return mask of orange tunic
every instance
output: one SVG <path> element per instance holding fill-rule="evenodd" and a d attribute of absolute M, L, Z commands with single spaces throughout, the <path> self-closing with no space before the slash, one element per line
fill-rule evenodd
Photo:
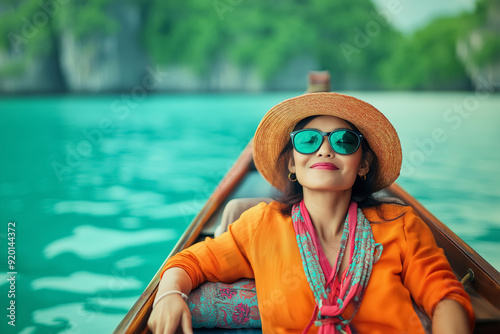
<path fill-rule="evenodd" d="M 311 318 L 315 305 L 315 301 L 304 272 L 291 217 L 279 213 L 280 203 L 273 202 L 269 204 L 262 203 L 244 212 L 239 220 L 229 226 L 229 231 L 214 239 L 208 238 L 204 241 L 194 245 L 171 258 L 163 270 L 173 267 L 183 268 L 191 277 L 194 288 L 206 281 L 233 282 L 241 278 L 255 278 L 259 308 L 264 333 L 301 333 Z M 412 304 L 412 299 L 431 317 L 436 306 L 444 297 L 459 301 L 468 313 L 470 323 L 475 322 L 469 297 L 455 277 L 442 249 L 438 248 L 431 232 L 411 207 L 388 204 L 379 207 L 363 209 L 364 214 L 371 224 L 375 241 L 383 245 L 382 257 L 374 264 L 371 276 L 358 312 L 351 322 L 352 329 L 360 333 L 425 333 Z M 348 308 L 343 315 L 348 318 L 352 309 Z M 315 334 L 319 328 L 312 326 L 311 332 Z"/>

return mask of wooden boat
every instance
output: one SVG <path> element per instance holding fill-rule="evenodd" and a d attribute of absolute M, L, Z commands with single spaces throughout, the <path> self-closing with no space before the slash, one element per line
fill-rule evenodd
<path fill-rule="evenodd" d="M 467 292 L 470 296 L 476 317 L 476 325 L 474 333 L 500 333 L 500 273 L 471 248 L 454 233 L 427 210 L 413 197 L 395 183 L 385 190 L 385 195 L 412 206 L 430 228 L 439 246 L 444 249 L 446 255 L 458 279 L 462 281 Z M 229 200 L 237 198 L 268 198 L 277 192 L 260 175 L 253 164 L 252 145 L 252 140 L 220 183 L 198 214 L 187 228 L 165 261 L 162 267 L 170 257 L 195 243 L 213 235 L 221 220 L 223 209 Z M 161 267 L 143 293 L 116 329 L 114 333 L 148 333 L 147 323 L 157 291 L 160 278 Z M 306 93 L 330 91 L 330 74 L 326 71 L 310 71 L 309 76 L 309 84 Z M 195 330 L 196 333 L 224 333 L 233 331 L 225 329 L 215 330 Z M 261 333 L 261 330 L 251 330 L 245 329 L 246 334 Z"/>
<path fill-rule="evenodd" d="M 443 248 L 448 259 L 456 275 L 463 283 L 471 298 L 476 316 L 476 324 L 475 333 L 500 333 L 500 273 L 464 242 L 454 233 L 427 210 L 420 203 L 397 184 L 394 184 L 385 190 L 388 196 L 396 198 L 413 207 L 431 229 L 439 246 Z M 193 220 L 170 253 L 169 257 L 207 236 L 212 236 L 216 227 L 220 221 L 222 210 L 227 202 L 232 198 L 259 197 L 271 197 L 271 188 L 256 170 L 253 163 L 251 142 L 242 153 L 232 168 L 226 175 L 198 214 Z M 160 279 L 158 272 L 137 301 L 116 329 L 114 333 L 148 333 L 147 322 L 157 290 Z M 198 333 L 226 333 L 227 329 L 216 330 L 194 331 Z M 262 331 L 245 331 L 251 333 L 258 333 Z"/>

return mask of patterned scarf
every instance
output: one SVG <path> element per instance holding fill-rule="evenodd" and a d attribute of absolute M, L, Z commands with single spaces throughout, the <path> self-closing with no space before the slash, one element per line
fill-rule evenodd
<path fill-rule="evenodd" d="M 352 333 L 349 324 L 359 308 L 364 292 L 371 274 L 373 264 L 380 258 L 383 248 L 381 244 L 375 243 L 370 223 L 364 216 L 361 210 L 357 208 L 357 203 L 351 201 L 344 225 L 340 248 L 333 271 L 322 249 L 318 236 L 311 221 L 303 200 L 298 204 L 294 205 L 292 209 L 292 219 L 304 269 L 310 287 L 313 292 L 316 303 L 315 309 L 310 322 L 303 333 L 307 333 L 313 324 L 320 326 L 319 333 Z M 339 284 L 338 274 L 349 237 L 351 237 L 350 247 L 350 260 L 349 265 Z M 354 305 L 354 311 L 349 319 L 343 319 L 342 314 L 350 303 Z"/>

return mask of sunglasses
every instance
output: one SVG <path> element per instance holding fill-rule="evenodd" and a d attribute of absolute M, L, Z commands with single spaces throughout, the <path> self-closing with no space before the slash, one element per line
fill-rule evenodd
<path fill-rule="evenodd" d="M 356 152 L 360 145 L 363 137 L 361 133 L 348 129 L 338 129 L 331 132 L 324 132 L 314 129 L 302 129 L 290 133 L 290 135 L 294 149 L 301 154 L 310 154 L 316 152 L 321 147 L 324 136 L 328 136 L 328 142 L 334 152 L 343 155 L 348 155 Z"/>

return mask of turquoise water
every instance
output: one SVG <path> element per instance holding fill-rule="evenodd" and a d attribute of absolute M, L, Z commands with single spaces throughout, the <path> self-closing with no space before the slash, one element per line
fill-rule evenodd
<path fill-rule="evenodd" d="M 121 96 L 33 97 L 4 98 L 0 100 L 0 212 L 2 251 L 0 286 L 1 333 L 68 333 L 111 332 L 145 288 L 184 229 L 251 138 L 258 123 L 269 107 L 286 98 L 300 93 L 274 93 L 250 95 L 148 95 L 140 101 L 125 101 Z M 393 123 L 400 134 L 405 156 L 402 175 L 397 181 L 499 270 L 500 264 L 497 254 L 500 249 L 500 195 L 499 154 L 500 96 L 484 94 L 476 97 L 475 93 L 392 93 L 350 92 L 381 109 Z M 9 283 L 5 278 L 7 271 L 8 221 L 16 221 L 16 278 L 15 282 L 16 328 L 7 325 Z"/>

